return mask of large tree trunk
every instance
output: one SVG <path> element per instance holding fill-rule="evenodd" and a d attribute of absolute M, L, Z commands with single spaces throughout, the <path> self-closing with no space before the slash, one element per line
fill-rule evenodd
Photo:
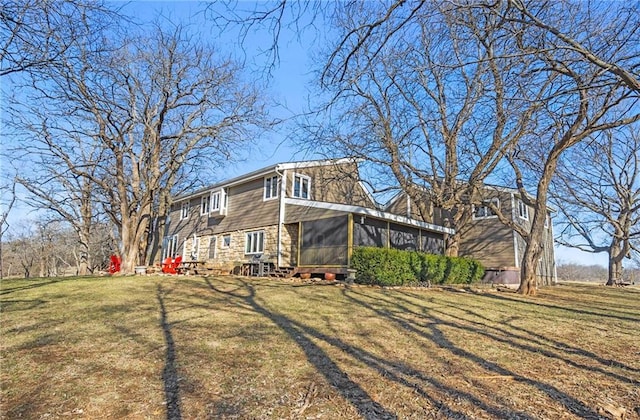
<path fill-rule="evenodd" d="M 521 278 L 518 293 L 525 295 L 535 295 L 537 286 L 537 269 L 541 250 L 539 241 L 537 239 L 531 238 L 526 247 L 522 261 L 521 272 Z"/>
<path fill-rule="evenodd" d="M 622 275 L 622 259 L 624 255 L 622 253 L 619 239 L 614 236 L 608 254 L 609 259 L 608 264 L 608 279 L 606 285 L 611 286 L 620 283 Z"/>

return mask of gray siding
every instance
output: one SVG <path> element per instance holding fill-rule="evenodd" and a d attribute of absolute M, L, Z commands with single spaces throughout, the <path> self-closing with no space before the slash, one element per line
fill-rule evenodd
<path fill-rule="evenodd" d="M 311 179 L 310 200 L 319 201 L 352 205 L 367 207 L 375 207 L 369 196 L 360 183 L 358 169 L 356 163 L 345 163 L 337 165 L 330 165 L 295 169 L 286 171 L 286 184 L 287 197 L 293 197 L 293 183 L 295 174 L 307 176 Z"/>

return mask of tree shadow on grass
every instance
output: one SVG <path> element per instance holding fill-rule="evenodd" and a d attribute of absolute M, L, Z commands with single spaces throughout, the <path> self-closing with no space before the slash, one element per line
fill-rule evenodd
<path fill-rule="evenodd" d="M 476 319 L 484 319 L 491 322 L 488 318 L 471 310 L 456 306 L 456 310 L 469 314 L 475 319 L 461 318 L 458 319 L 472 325 L 463 326 L 462 324 L 441 319 L 439 323 L 454 328 L 463 328 L 476 334 L 501 343 L 535 354 L 539 354 L 553 359 L 560 360 L 572 367 L 605 375 L 619 381 L 640 386 L 640 381 L 607 370 L 600 367 L 582 364 L 551 350 L 545 349 L 549 344 L 557 346 L 555 350 L 589 357 L 607 367 L 615 367 L 635 372 L 639 370 L 608 359 L 604 359 L 592 353 L 576 347 L 572 347 L 539 334 L 535 334 L 521 328 L 510 326 L 511 328 L 525 332 L 530 335 L 515 333 L 504 328 L 493 326 L 477 321 Z M 434 308 L 430 308 L 428 314 L 431 318 L 435 314 L 450 316 L 447 312 Z M 405 306 L 400 306 L 404 311 L 420 317 L 427 315 L 424 313 L 418 313 Z M 411 306 L 416 303 L 397 297 L 394 302 L 386 302 L 391 304 L 403 301 Z M 513 340 L 523 340 L 523 344 Z"/>
<path fill-rule="evenodd" d="M 512 297 L 507 294 L 499 295 L 490 293 L 486 294 L 475 293 L 478 295 L 490 300 L 497 300 L 503 302 L 516 303 L 532 305 L 533 307 L 538 306 L 561 311 L 582 315 L 615 319 L 625 321 L 640 322 L 640 317 L 634 317 L 603 312 L 596 312 L 588 310 L 560 306 L 549 303 L 534 300 L 526 301 L 516 297 Z"/>
<path fill-rule="evenodd" d="M 419 314 L 404 305 L 399 305 L 397 300 L 391 301 L 381 298 L 385 303 L 398 309 L 395 313 L 387 309 L 383 309 L 375 306 L 365 300 L 366 296 L 358 292 L 346 290 L 342 293 L 353 302 L 391 321 L 407 331 L 434 343 L 439 347 L 448 351 L 455 355 L 473 362 L 480 367 L 501 376 L 508 376 L 515 380 L 534 387 L 545 393 L 552 399 L 559 402 L 570 412 L 583 418 L 599 418 L 599 414 L 580 401 L 551 385 L 529 378 L 507 369 L 494 362 L 485 359 L 462 348 L 457 346 L 447 338 L 440 328 L 446 326 L 470 332 L 476 334 L 483 331 L 457 323 L 445 320 L 434 315 L 434 311 L 428 308 L 422 308 L 429 311 L 425 314 Z M 429 316 L 429 322 L 417 324 L 395 314 L 398 313 L 411 314 L 421 317 Z M 501 340 L 515 347 L 521 346 L 516 342 L 506 339 Z M 428 334 L 420 328 L 426 328 L 429 332 Z M 489 413 L 503 416 L 503 413 Z M 411 305 L 416 304 L 410 301 Z"/>
<path fill-rule="evenodd" d="M 398 418 L 395 414 L 386 409 L 372 399 L 360 385 L 351 380 L 345 372 L 316 344 L 310 338 L 320 340 L 338 349 L 376 371 L 383 377 L 408 388 L 430 403 L 431 407 L 438 407 L 437 415 L 446 418 L 466 419 L 468 416 L 447 406 L 444 402 L 430 395 L 424 384 L 434 388 L 454 398 L 468 401 L 495 417 L 507 418 L 532 419 L 527 413 L 514 411 L 489 405 L 471 394 L 451 387 L 401 362 L 389 360 L 347 343 L 335 336 L 330 336 L 290 318 L 270 311 L 256 301 L 256 293 L 253 286 L 241 280 L 246 288 L 243 294 L 238 289 L 231 292 L 218 289 L 207 280 L 211 290 L 217 293 L 230 294 L 234 297 L 251 306 L 254 310 L 272 321 L 288 334 L 305 353 L 309 361 L 346 400 L 353 405 L 365 419 L 375 419 Z"/>
<path fill-rule="evenodd" d="M 303 328 L 298 324 L 282 315 L 271 312 L 257 302 L 255 288 L 244 280 L 239 280 L 243 285 L 242 289 L 230 290 L 217 289 L 209 280 L 204 279 L 213 292 L 230 295 L 234 298 L 239 299 L 250 306 L 253 310 L 269 319 L 289 335 L 304 352 L 307 358 L 315 367 L 340 394 L 355 407 L 359 414 L 366 419 L 395 419 L 397 416 L 372 399 L 360 385 L 350 379 L 346 373 L 327 355 L 325 351 L 307 337 Z"/>
<path fill-rule="evenodd" d="M 160 284 L 157 285 L 157 298 L 160 308 L 160 325 L 162 329 L 166 346 L 165 363 L 162 376 L 164 387 L 165 397 L 167 408 L 167 420 L 178 420 L 182 418 L 181 412 L 180 391 L 178 379 L 178 375 L 176 365 L 176 358 L 175 345 L 171 330 L 171 325 L 168 321 L 167 317 L 167 313 L 164 301 L 166 293 Z"/>
<path fill-rule="evenodd" d="M 514 317 L 501 323 L 518 332 L 509 331 L 505 328 L 494 326 L 489 326 L 485 323 L 476 321 L 469 319 L 463 319 L 481 328 L 487 328 L 511 337 L 525 341 L 531 344 L 542 346 L 550 346 L 555 350 L 577 356 L 589 358 L 595 361 L 605 367 L 612 367 L 628 371 L 634 373 L 640 373 L 640 369 L 632 367 L 613 359 L 604 358 L 590 351 L 566 343 L 547 336 L 513 324 L 513 321 L 518 317 Z M 609 372 L 601 368 L 583 365 L 575 362 L 558 354 L 548 350 L 543 350 L 527 345 L 522 347 L 542 354 L 546 356 L 562 360 L 568 364 L 578 368 L 589 370 L 611 376 L 614 379 L 640 386 L 640 381 L 624 376 Z M 493 322 L 481 314 L 469 309 L 457 308 L 475 319 L 482 319 L 488 322 Z M 489 338 L 495 338 L 492 334 Z"/>

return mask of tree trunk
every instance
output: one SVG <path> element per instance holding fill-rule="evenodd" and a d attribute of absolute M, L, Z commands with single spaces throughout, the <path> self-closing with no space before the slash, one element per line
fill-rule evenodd
<path fill-rule="evenodd" d="M 620 283 L 622 275 L 622 260 L 623 256 L 621 250 L 620 244 L 618 239 L 614 236 L 610 247 L 608 253 L 609 260 L 608 263 L 608 279 L 606 285 L 611 286 Z"/>
<path fill-rule="evenodd" d="M 457 257 L 459 255 L 459 251 L 460 241 L 459 235 L 457 232 L 452 235 L 445 235 L 445 241 L 446 245 L 445 252 L 445 256 L 453 257 Z"/>
<path fill-rule="evenodd" d="M 517 292 L 524 295 L 536 295 L 537 279 L 537 269 L 539 256 L 539 252 L 534 252 L 533 248 L 530 250 L 531 247 L 539 247 L 539 243 L 532 243 L 538 241 L 531 241 L 526 245 L 525 253 L 522 260 L 521 273 L 520 272 L 521 277 L 520 284 Z"/>
<path fill-rule="evenodd" d="M 540 258 L 542 254 L 542 234 L 540 226 L 544 229 L 544 221 L 540 221 L 540 216 L 536 213 L 533 218 L 533 222 L 530 235 L 522 257 L 522 265 L 520 269 L 520 285 L 517 290 L 519 294 L 532 296 L 536 294 L 537 280 L 537 275 Z"/>

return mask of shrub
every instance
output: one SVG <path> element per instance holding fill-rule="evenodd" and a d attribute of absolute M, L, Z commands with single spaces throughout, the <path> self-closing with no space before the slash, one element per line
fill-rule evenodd
<path fill-rule="evenodd" d="M 358 247 L 353 250 L 351 262 L 351 268 L 357 271 L 356 282 L 364 284 L 373 284 L 386 286 L 407 285 L 423 282 L 429 282 L 433 284 L 468 284 L 479 281 L 484 273 L 484 269 L 479 262 L 466 258 L 448 257 L 411 251 L 371 247 Z"/>

